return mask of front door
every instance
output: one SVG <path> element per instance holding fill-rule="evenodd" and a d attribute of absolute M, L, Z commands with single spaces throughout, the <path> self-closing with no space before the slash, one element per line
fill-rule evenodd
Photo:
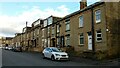
<path fill-rule="evenodd" d="M 88 35 L 88 50 L 92 50 L 92 35 Z"/>
<path fill-rule="evenodd" d="M 55 38 L 53 38 L 52 41 L 52 46 L 55 47 Z"/>
<path fill-rule="evenodd" d="M 64 36 L 61 36 L 61 45 L 64 46 Z"/>

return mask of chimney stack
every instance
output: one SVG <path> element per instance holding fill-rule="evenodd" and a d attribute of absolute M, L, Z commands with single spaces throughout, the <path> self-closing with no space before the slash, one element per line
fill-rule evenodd
<path fill-rule="evenodd" d="M 85 8 L 86 6 L 87 8 L 87 0 L 81 0 L 80 3 L 80 10 Z"/>

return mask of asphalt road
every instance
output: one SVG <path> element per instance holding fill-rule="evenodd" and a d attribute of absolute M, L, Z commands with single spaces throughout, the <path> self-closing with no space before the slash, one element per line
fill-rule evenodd
<path fill-rule="evenodd" d="M 30 52 L 15 52 L 7 50 L 2 50 L 2 66 L 90 66 L 87 64 L 85 64 L 77 62 L 73 62 L 69 60 L 70 61 L 52 61 L 49 59 L 43 59 L 42 55 L 40 54 L 42 53 Z"/>

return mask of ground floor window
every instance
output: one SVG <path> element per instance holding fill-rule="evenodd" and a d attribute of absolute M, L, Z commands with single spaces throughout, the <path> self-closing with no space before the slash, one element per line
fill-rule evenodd
<path fill-rule="evenodd" d="M 66 36 L 65 41 L 66 39 L 66 44 L 64 45 L 69 46 L 70 46 L 70 36 Z"/>
<path fill-rule="evenodd" d="M 97 30 L 96 33 L 96 40 L 97 42 L 101 42 L 102 40 L 102 35 L 101 30 Z"/>
<path fill-rule="evenodd" d="M 84 44 L 84 36 L 82 32 L 80 35 L 80 43 L 79 41 L 80 45 L 82 45 Z"/>
<path fill-rule="evenodd" d="M 48 47 L 50 47 L 50 38 L 48 38 Z"/>
<path fill-rule="evenodd" d="M 42 47 L 44 47 L 44 39 L 42 39 Z"/>
<path fill-rule="evenodd" d="M 57 46 L 60 46 L 60 38 L 57 38 Z"/>

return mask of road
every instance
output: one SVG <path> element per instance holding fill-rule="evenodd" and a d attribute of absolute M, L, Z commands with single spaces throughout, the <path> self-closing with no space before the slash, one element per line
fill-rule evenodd
<path fill-rule="evenodd" d="M 30 52 L 15 52 L 7 50 L 2 50 L 2 66 L 86 66 L 87 65 L 88 67 L 88 64 L 85 64 L 77 62 L 73 62 L 69 60 L 70 61 L 52 61 L 49 59 L 43 59 L 42 55 L 40 54 L 42 53 Z"/>

